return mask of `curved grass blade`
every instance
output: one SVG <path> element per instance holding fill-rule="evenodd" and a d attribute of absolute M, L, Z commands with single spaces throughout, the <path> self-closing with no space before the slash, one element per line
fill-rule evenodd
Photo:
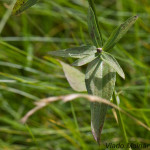
<path fill-rule="evenodd" d="M 86 64 L 90 62 L 96 58 L 95 54 L 91 55 L 90 55 L 79 59 L 75 61 L 72 65 L 75 66 L 81 66 Z"/>
<path fill-rule="evenodd" d="M 71 66 L 61 61 L 60 62 L 63 68 L 63 70 L 68 81 L 71 87 L 76 91 L 77 91 L 81 92 L 86 91 L 85 82 L 85 76 L 82 72 Z"/>
<path fill-rule="evenodd" d="M 13 9 L 13 14 L 15 14 L 16 15 L 21 13 L 32 6 L 37 3 L 38 0 L 17 0 L 17 1 Z"/>
<path fill-rule="evenodd" d="M 116 78 L 116 74 L 115 70 L 106 63 L 103 61 L 101 61 L 99 57 L 98 57 L 89 64 L 87 68 L 85 81 L 87 90 L 89 94 L 95 95 L 105 99 L 110 100 L 112 96 L 115 85 Z M 96 102 L 92 102 L 94 103 L 91 103 L 91 126 L 93 135 L 96 141 L 100 144 L 100 139 L 101 133 L 103 126 L 107 109 L 108 106 L 105 104 Z"/>
<path fill-rule="evenodd" d="M 89 7 L 88 14 L 88 19 L 87 17 L 88 21 L 88 25 L 89 33 L 91 37 L 93 44 L 97 47 L 102 47 L 103 46 L 102 37 L 102 36 L 98 28 L 98 24 L 97 24 L 95 15 L 91 7 Z"/>
<path fill-rule="evenodd" d="M 125 79 L 125 75 L 122 69 L 117 61 L 111 54 L 104 52 L 103 52 L 101 56 L 101 59 L 106 63 L 112 67 L 113 67 L 116 72 L 124 79 Z"/>
<path fill-rule="evenodd" d="M 70 49 L 63 50 L 53 51 L 49 52 L 50 55 L 62 57 L 69 57 L 78 58 L 82 58 L 97 52 L 96 47 L 94 46 L 79 46 L 81 47 L 68 48 Z"/>
<path fill-rule="evenodd" d="M 138 16 L 134 16 L 132 17 L 127 20 L 117 28 L 113 31 L 109 38 L 104 45 L 103 50 L 107 51 L 108 50 L 114 47 L 115 45 L 124 35 L 130 28 L 135 22 L 138 18 Z"/>

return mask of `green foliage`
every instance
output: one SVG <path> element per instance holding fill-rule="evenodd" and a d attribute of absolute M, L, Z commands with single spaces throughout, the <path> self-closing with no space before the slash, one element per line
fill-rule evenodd
<path fill-rule="evenodd" d="M 86 91 L 85 82 L 85 75 L 80 71 L 75 68 L 74 68 L 71 66 L 61 61 L 60 62 L 63 68 L 64 74 L 65 72 L 65 77 L 66 77 L 71 87 L 76 91 L 83 92 L 81 91 Z"/>
<path fill-rule="evenodd" d="M 123 79 L 125 79 L 125 75 L 122 69 L 117 61 L 111 54 L 104 52 L 103 52 L 101 56 L 101 59 L 106 63 L 112 67 Z"/>
<path fill-rule="evenodd" d="M 100 146 L 95 143 L 91 135 L 90 118 L 90 110 L 89 103 L 81 98 L 72 102 L 72 106 L 68 103 L 56 102 L 51 104 L 37 112 L 28 120 L 27 124 L 30 130 L 24 125 L 20 123 L 20 119 L 31 109 L 34 107 L 34 102 L 43 98 L 63 95 L 74 92 L 66 81 L 62 68 L 55 57 L 48 56 L 48 51 L 63 49 L 70 47 L 75 47 L 81 44 L 89 43 L 89 39 L 86 20 L 87 16 L 87 5 L 86 1 L 72 0 L 54 0 L 56 1 L 44 0 L 37 4 L 37 7 L 33 7 L 19 16 L 14 16 L 10 17 L 6 12 L 11 10 L 9 6 L 11 0 L 1 0 L 0 5 L 0 27 L 3 23 L 4 27 L 1 33 L 0 50 L 0 84 L 0 133 L 0 149 L 17 150 L 27 150 L 40 149 L 45 150 L 50 149 L 75 150 L 79 149 L 92 150 L 102 150 L 106 149 L 105 143 L 119 144 L 123 142 L 124 131 L 119 129 L 120 125 L 115 114 L 113 109 L 108 109 L 101 137 L 101 144 Z M 109 51 L 117 60 L 123 69 L 126 76 L 126 81 L 118 77 L 115 88 L 119 95 L 120 99 L 119 106 L 148 126 L 150 126 L 150 112 L 149 107 L 150 89 L 149 78 L 150 58 L 149 53 L 150 49 L 149 44 L 149 9 L 150 5 L 148 1 L 129 0 L 125 1 L 120 0 L 114 1 L 104 1 L 95 1 L 97 13 L 101 23 L 101 29 L 107 30 L 102 32 L 104 41 L 107 41 L 108 33 L 111 33 L 116 26 L 121 23 L 129 17 L 136 14 L 140 16 L 139 20 L 114 48 Z M 124 114 L 120 112 L 122 116 L 124 128 L 126 130 L 129 143 L 141 143 L 149 144 L 150 135 L 148 130 L 140 126 Z M 74 58 L 64 59 L 64 61 L 70 64 L 74 62 Z M 86 66 L 77 68 L 84 72 Z M 5 25 L 2 21 L 6 20 Z M 5 44 L 1 42 L 5 40 Z"/>
<path fill-rule="evenodd" d="M 71 48 L 64 50 L 53 51 L 49 52 L 50 55 L 62 57 L 69 57 L 78 58 L 82 58 L 90 55 L 97 52 L 96 47 L 94 46 L 80 46 L 82 47 L 77 47 Z"/>
<path fill-rule="evenodd" d="M 91 54 L 91 55 L 81 58 L 75 61 L 72 65 L 75 66 L 81 66 L 86 64 L 90 62 L 96 58 L 95 54 Z"/>
<path fill-rule="evenodd" d="M 118 63 L 115 58 L 110 55 L 111 54 L 104 53 L 101 51 L 111 49 L 130 28 L 132 24 L 134 24 L 137 18 L 137 16 L 130 18 L 113 32 L 106 43 L 102 49 L 103 44 L 102 41 L 103 41 L 99 27 L 94 4 L 92 0 L 89 0 L 89 4 L 88 17 L 88 27 L 92 42 L 93 42 L 94 46 L 85 46 L 77 47 L 69 49 L 50 52 L 50 54 L 56 56 L 66 57 L 81 58 L 79 59 L 72 64 L 75 66 L 81 66 L 90 63 L 90 64 L 87 68 L 87 70 L 85 80 L 87 91 L 90 94 L 98 96 L 105 99 L 110 100 L 112 96 L 115 85 L 116 77 L 116 71 L 122 78 L 126 78 L 123 71 Z M 106 105 L 99 103 L 92 103 L 91 106 L 91 120 L 92 132 L 95 139 L 99 144 L 100 142 L 100 138 L 107 110 L 107 105 Z M 74 77 L 76 82 L 76 73 L 72 74 L 71 79 Z M 78 86 L 84 87 L 83 83 L 82 81 L 80 85 L 77 81 Z M 70 72 L 70 68 L 65 68 L 66 72 Z M 74 87 L 74 83 L 71 82 L 71 87 Z M 76 84 L 74 89 L 78 89 Z M 82 91 L 82 88 L 80 89 L 76 91 Z"/>
<path fill-rule="evenodd" d="M 102 42 L 102 38 L 98 28 L 98 25 L 96 21 L 96 17 L 91 7 L 89 7 L 87 21 L 88 19 L 88 27 L 90 36 L 93 43 L 96 47 L 102 47 L 103 46 Z"/>
<path fill-rule="evenodd" d="M 112 33 L 106 42 L 103 47 L 103 50 L 107 51 L 108 50 L 112 49 L 115 45 L 124 35 L 136 21 L 138 18 L 138 16 L 134 16 L 132 17 L 127 20 L 112 32 Z"/>
<path fill-rule="evenodd" d="M 96 95 L 100 97 L 105 99 L 110 100 L 114 90 L 116 78 L 116 73 L 114 69 L 109 65 L 103 61 L 100 61 L 100 58 L 98 57 L 90 63 L 89 64 L 86 71 L 86 75 L 85 79 L 87 90 L 89 94 Z M 107 110 L 107 105 L 100 103 L 96 102 L 92 102 L 94 103 L 91 103 L 91 126 L 93 135 L 96 141 L 100 144 L 100 138 L 104 122 Z"/>

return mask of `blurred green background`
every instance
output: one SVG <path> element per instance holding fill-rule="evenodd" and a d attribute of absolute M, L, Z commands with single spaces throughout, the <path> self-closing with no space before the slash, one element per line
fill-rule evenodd
<path fill-rule="evenodd" d="M 20 15 L 14 16 L 11 14 L 12 0 L 0 0 L 0 150 L 74 150 L 81 149 L 89 150 L 106 149 L 105 143 L 117 143 L 122 142 L 123 135 L 115 119 L 112 109 L 108 110 L 104 127 L 102 133 L 101 142 L 101 146 L 98 146 L 91 133 L 90 122 L 90 104 L 88 101 L 81 99 L 66 103 L 60 101 L 51 104 L 35 113 L 28 121 L 25 125 L 21 124 L 20 120 L 28 111 L 34 107 L 34 102 L 46 97 L 70 94 L 76 92 L 72 90 L 65 78 L 62 68 L 58 63 L 57 59 L 48 55 L 48 51 L 63 49 L 90 43 L 90 38 L 88 34 L 88 30 L 86 20 L 88 4 L 86 0 L 42 0 L 37 4 Z M 123 80 L 117 75 L 116 91 L 120 92 L 120 107 L 148 126 L 150 126 L 150 44 L 150 0 L 95 0 L 97 13 L 104 39 L 106 40 L 114 28 L 133 15 L 138 15 L 139 19 L 136 23 L 124 37 L 115 48 L 110 51 L 117 59 L 122 67 L 126 75 L 126 79 Z M 135 122 L 124 114 L 122 114 L 124 124 L 127 134 L 130 143 L 143 143 L 150 144 L 150 132 L 146 129 Z M 73 63 L 73 59 L 63 58 L 58 58 L 69 64 Z M 86 66 L 79 68 L 85 73 Z"/>

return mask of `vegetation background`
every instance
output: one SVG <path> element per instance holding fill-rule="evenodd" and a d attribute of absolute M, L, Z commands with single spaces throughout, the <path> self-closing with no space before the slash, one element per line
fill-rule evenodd
<path fill-rule="evenodd" d="M 91 133 L 90 120 L 90 104 L 88 101 L 81 99 L 66 103 L 60 101 L 51 104 L 37 112 L 31 117 L 25 125 L 21 124 L 20 120 L 28 111 L 34 107 L 34 102 L 46 97 L 70 94 L 76 92 L 72 90 L 65 78 L 62 68 L 54 57 L 48 56 L 48 51 L 63 49 L 89 43 L 90 39 L 86 21 L 88 4 L 87 0 L 42 0 L 37 4 L 25 12 L 18 16 L 13 16 L 11 13 L 13 0 L 0 0 L 0 150 L 56 150 L 95 149 L 106 149 L 105 143 L 117 143 L 122 142 L 123 135 L 117 124 L 114 113 L 109 108 L 102 134 L 100 148 L 95 142 Z M 137 15 L 140 17 L 136 23 L 113 50 L 109 51 L 118 59 L 126 75 L 125 81 L 118 76 L 117 77 L 116 91 L 120 92 L 120 107 L 141 121 L 148 126 L 150 126 L 150 73 L 150 0 L 95 0 L 96 8 L 104 39 L 108 37 L 114 28 L 131 16 Z M 143 143 L 150 144 L 150 132 L 146 129 L 135 122 L 124 114 L 122 114 L 124 124 L 127 134 L 130 143 Z M 58 58 L 70 64 L 74 61 L 71 59 Z M 85 71 L 84 66 L 79 70 Z"/>

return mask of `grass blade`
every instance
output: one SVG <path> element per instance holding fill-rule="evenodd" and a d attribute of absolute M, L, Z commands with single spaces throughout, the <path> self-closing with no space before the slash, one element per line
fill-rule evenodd
<path fill-rule="evenodd" d="M 125 144 L 128 144 L 128 139 L 126 131 L 124 125 L 123 120 L 121 115 L 120 110 L 116 110 L 117 116 L 119 123 L 120 128 L 123 134 Z M 119 97 L 115 91 L 113 94 L 113 100 L 115 105 L 119 106 L 117 100 L 117 96 L 119 99 Z M 129 147 L 128 150 L 131 150 Z"/>
<path fill-rule="evenodd" d="M 17 1 L 13 9 L 13 14 L 15 14 L 16 15 L 21 13 L 32 6 L 37 3 L 38 0 L 17 0 Z"/>
<path fill-rule="evenodd" d="M 110 100 L 111 96 L 112 96 L 115 84 L 116 78 L 116 74 L 113 68 L 103 61 L 102 62 L 98 56 L 97 58 L 90 63 L 87 68 L 85 81 L 88 93 L 94 95 L 98 96 L 105 99 Z M 93 135 L 96 141 L 100 144 L 100 139 L 101 133 L 103 126 L 107 109 L 107 105 L 102 103 L 94 102 L 92 103 L 91 104 L 91 126 Z"/>
<path fill-rule="evenodd" d="M 106 43 L 104 45 L 103 50 L 107 51 L 108 50 L 114 47 L 117 42 L 125 35 L 123 34 L 127 34 L 126 33 L 135 22 L 138 18 L 138 16 L 134 16 L 132 17 L 127 20 L 117 28 L 113 31 Z"/>
<path fill-rule="evenodd" d="M 69 57 L 78 58 L 82 58 L 86 56 L 90 55 L 97 52 L 96 47 L 94 46 L 79 46 L 81 47 L 68 48 L 70 49 L 63 50 L 53 51 L 49 52 L 50 55 L 62 57 Z"/>
<path fill-rule="evenodd" d="M 101 59 L 106 63 L 112 67 L 113 67 L 116 72 L 124 79 L 125 79 L 125 75 L 122 69 L 117 61 L 111 54 L 104 52 L 103 52 L 101 56 Z"/>

